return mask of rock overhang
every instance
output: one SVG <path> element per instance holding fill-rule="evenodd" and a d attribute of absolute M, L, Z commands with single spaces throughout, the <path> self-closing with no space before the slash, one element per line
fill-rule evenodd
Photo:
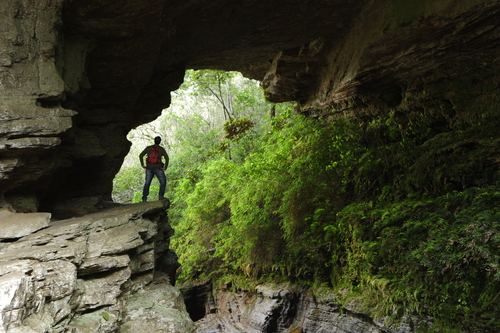
<path fill-rule="evenodd" d="M 240 71 L 248 77 L 260 80 L 267 89 L 269 100 L 276 102 L 296 100 L 302 108 L 349 110 L 354 99 L 370 104 L 370 94 L 397 104 L 401 91 L 421 80 L 428 82 L 463 76 L 495 65 L 499 49 L 499 1 L 417 1 L 388 0 L 375 2 L 363 0 L 277 1 L 199 1 L 131 0 L 123 2 L 103 1 L 40 1 L 36 4 L 22 0 L 0 5 L 4 15 L 3 30 L 8 32 L 0 41 L 4 50 L 1 62 L 2 103 L 0 109 L 0 141 L 2 145 L 0 168 L 0 193 L 6 199 L 21 196 L 32 198 L 33 206 L 49 209 L 61 201 L 78 197 L 100 197 L 110 199 L 112 180 L 129 148 L 126 135 L 130 129 L 156 118 L 170 103 L 170 93 L 182 83 L 185 68 L 208 68 Z"/>

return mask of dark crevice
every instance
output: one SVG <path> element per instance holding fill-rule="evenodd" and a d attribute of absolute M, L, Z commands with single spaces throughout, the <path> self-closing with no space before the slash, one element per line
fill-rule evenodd
<path fill-rule="evenodd" d="M 96 312 L 100 310 L 105 308 L 109 308 L 111 306 L 109 304 L 98 306 L 96 306 L 98 307 L 86 309 L 78 312 L 80 315 L 83 315 Z"/>
<path fill-rule="evenodd" d="M 184 298 L 186 309 L 189 314 L 191 319 L 194 321 L 200 320 L 206 316 L 206 305 L 209 304 L 210 299 L 212 292 L 212 285 L 210 281 L 203 284 L 186 286 L 179 288 Z"/>
<path fill-rule="evenodd" d="M 58 108 L 61 107 L 59 99 L 47 98 L 40 98 L 36 100 L 36 105 L 41 107 L 50 109 L 54 108 Z"/>
<path fill-rule="evenodd" d="M 21 237 L 17 238 L 11 238 L 0 240 L 0 243 L 14 243 L 18 241 Z"/>

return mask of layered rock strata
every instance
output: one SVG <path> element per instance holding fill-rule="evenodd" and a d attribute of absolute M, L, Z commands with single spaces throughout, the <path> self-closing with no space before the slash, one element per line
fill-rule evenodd
<path fill-rule="evenodd" d="M 313 332 L 318 333 L 362 333 L 410 333 L 420 326 L 424 327 L 431 324 L 420 319 L 414 323 L 409 316 L 395 325 L 386 320 L 376 320 L 358 310 L 355 300 L 348 304 L 343 305 L 339 302 L 339 298 L 326 290 L 318 290 L 302 289 L 288 285 L 265 285 L 257 287 L 254 291 L 242 290 L 236 292 L 224 291 L 218 291 L 214 293 L 215 311 L 196 323 L 196 333 L 257 333 L 264 332 L 287 333 Z"/>
<path fill-rule="evenodd" d="M 0 242 L 0 332 L 12 333 L 69 332 L 150 332 L 153 326 L 156 332 L 192 332 L 193 324 L 186 311 L 182 296 L 178 290 L 171 286 L 168 275 L 155 268 L 155 264 L 168 250 L 168 240 L 172 233 L 165 212 L 169 202 L 156 202 L 116 207 L 82 217 L 50 222 L 40 230 L 33 229 L 27 236 L 17 232 L 16 237 Z M 27 222 L 32 214 L 13 214 L 24 217 Z"/>

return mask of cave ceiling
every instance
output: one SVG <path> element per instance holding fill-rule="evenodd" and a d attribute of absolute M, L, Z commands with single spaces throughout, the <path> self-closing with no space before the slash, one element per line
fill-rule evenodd
<path fill-rule="evenodd" d="M 464 76 L 495 65 L 499 56 L 500 30 L 500 1 L 458 0 L 316 0 L 312 1 L 226 0 L 201 1 L 189 0 L 18 0 L 1 2 L 0 69 L 0 208 L 25 198 L 33 204 L 31 210 L 54 206 L 67 199 L 94 197 L 110 200 L 113 179 L 129 149 L 126 135 L 130 129 L 155 119 L 170 102 L 170 93 L 181 85 L 185 69 L 215 69 L 239 71 L 247 77 L 261 81 L 268 91 L 268 99 L 273 102 L 297 101 L 300 110 L 346 110 L 354 99 L 362 99 L 364 94 L 381 95 L 394 93 L 420 82 Z"/>

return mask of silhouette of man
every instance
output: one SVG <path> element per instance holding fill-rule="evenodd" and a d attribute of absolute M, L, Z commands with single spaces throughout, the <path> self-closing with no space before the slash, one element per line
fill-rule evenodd
<path fill-rule="evenodd" d="M 139 157 L 141 165 L 146 171 L 145 178 L 145 182 L 143 190 L 142 202 L 146 202 L 149 194 L 149 191 L 152 180 L 155 175 L 158 179 L 160 183 L 160 187 L 159 191 L 158 200 L 164 199 L 164 195 L 166 187 L 166 179 L 164 171 L 167 169 L 169 162 L 169 157 L 165 149 L 160 146 L 161 138 L 158 136 L 154 138 L 154 145 L 148 146 L 140 153 Z M 149 155 L 147 156 L 145 164 L 143 159 L 145 155 Z M 162 161 L 162 156 L 165 160 L 164 164 Z M 153 157 L 158 157 L 154 160 L 151 160 L 155 158 Z"/>

